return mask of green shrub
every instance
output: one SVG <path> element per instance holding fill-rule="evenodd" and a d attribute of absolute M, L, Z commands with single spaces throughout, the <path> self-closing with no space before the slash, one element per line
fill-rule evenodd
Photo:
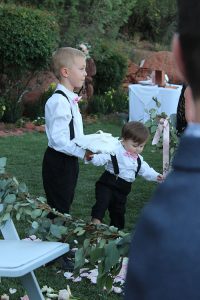
<path fill-rule="evenodd" d="M 18 119 L 22 117 L 23 109 L 21 101 L 18 99 L 20 99 L 19 95 L 20 95 L 23 89 L 23 84 L 19 81 L 14 82 L 16 83 L 10 82 L 9 81 L 9 85 L 10 85 L 5 92 L 3 96 L 4 101 L 6 109 L 2 118 L 2 121 L 8 123 L 15 123 Z"/>
<path fill-rule="evenodd" d="M 37 126 L 44 125 L 45 123 L 45 118 L 43 117 L 37 117 L 34 121 L 33 119 L 33 124 Z"/>
<path fill-rule="evenodd" d="M 0 4 L 0 11 L 1 18 L 0 27 L 0 55 L 1 59 L 0 68 L 0 73 L 7 74 L 15 78 L 21 76 L 24 70 L 31 70 L 42 67 L 47 63 L 50 56 L 57 44 L 59 35 L 59 29 L 54 16 L 42 10 L 19 6 L 12 5 Z"/>
<path fill-rule="evenodd" d="M 59 29 L 54 16 L 47 12 L 37 9 L 13 5 L 4 4 L 0 4 L 0 14 L 1 18 L 0 27 L 0 74 L 4 74 L 7 78 L 5 86 L 2 92 L 2 95 L 5 101 L 6 109 L 3 119 L 6 122 L 14 122 L 22 116 L 22 106 L 20 100 L 28 82 L 31 78 L 31 74 L 35 71 L 46 66 L 51 55 L 57 44 L 59 36 Z"/>
<path fill-rule="evenodd" d="M 127 58 L 120 52 L 108 45 L 104 44 L 103 44 L 99 47 L 98 52 L 98 56 L 96 53 L 95 57 L 94 57 L 97 69 L 97 72 L 94 78 L 95 86 L 94 90 L 96 95 L 97 94 L 102 94 L 110 88 L 112 88 L 117 89 L 123 80 L 126 73 L 127 67 Z"/>
<path fill-rule="evenodd" d="M 104 93 L 104 95 L 95 95 L 89 103 L 89 105 L 88 112 L 96 114 L 96 113 L 103 114 L 108 114 L 116 112 L 127 112 L 128 110 L 128 97 L 127 92 L 125 92 L 121 87 L 117 90 L 111 89 Z"/>
<path fill-rule="evenodd" d="M 5 112 L 6 108 L 5 104 L 5 100 L 1 97 L 0 98 L 0 121 L 3 116 Z"/>

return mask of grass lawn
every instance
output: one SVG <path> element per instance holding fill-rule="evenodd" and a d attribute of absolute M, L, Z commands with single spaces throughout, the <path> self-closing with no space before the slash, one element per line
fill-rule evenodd
<path fill-rule="evenodd" d="M 37 196 L 41 196 L 45 194 L 42 186 L 41 169 L 43 155 L 47 145 L 47 140 L 45 134 L 37 133 L 28 133 L 21 136 L 0 138 L 0 157 L 7 156 L 7 172 L 15 175 L 18 180 L 26 183 L 31 194 Z M 55 266 L 40 268 L 36 273 L 40 286 L 47 285 L 59 290 L 66 288 L 66 284 L 70 285 L 73 295 L 82 300 L 101 299 L 121 299 L 121 296 L 112 293 L 108 295 L 104 292 L 98 290 L 97 286 L 91 284 L 85 280 L 78 283 L 73 283 L 64 279 L 63 272 L 56 274 Z M 71 211 L 72 215 L 79 217 L 85 220 L 90 220 L 90 216 L 91 208 L 94 202 L 94 196 L 95 182 L 103 171 L 103 167 L 95 167 L 91 165 L 84 165 L 80 160 L 80 168 L 79 179 L 74 200 Z M 156 187 L 156 183 L 148 182 L 143 179 L 138 177 L 136 181 L 133 185 L 132 190 L 128 198 L 126 217 L 126 225 L 125 230 L 128 231 L 134 230 L 135 224 L 144 205 L 148 200 Z M 93 133 L 100 129 L 106 132 L 110 132 L 115 136 L 120 136 L 120 133 L 122 125 L 118 122 L 114 121 L 97 121 L 96 123 L 90 124 L 85 124 L 84 133 Z M 149 141 L 144 150 L 143 157 L 148 163 L 158 171 L 162 172 L 162 158 L 160 153 L 156 153 L 152 151 L 152 147 Z M 0 295 L 7 293 L 10 287 L 17 288 L 18 292 L 10 297 L 11 300 L 18 300 L 24 293 L 20 285 L 16 280 L 2 278 L 0 289 Z M 17 227 L 20 233 L 22 238 L 24 238 L 24 229 L 27 224 L 16 223 Z M 109 222 L 108 216 L 106 216 L 105 223 Z"/>

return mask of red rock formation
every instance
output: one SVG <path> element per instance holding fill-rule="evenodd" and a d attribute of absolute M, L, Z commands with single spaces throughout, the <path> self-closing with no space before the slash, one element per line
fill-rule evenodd
<path fill-rule="evenodd" d="M 134 83 L 135 83 L 135 77 L 137 72 L 139 68 L 139 66 L 131 61 L 129 60 L 127 73 L 125 78 L 123 82 L 123 87 L 126 88 L 127 88 L 129 84 Z"/>
<path fill-rule="evenodd" d="M 169 78 L 169 82 L 172 83 L 177 84 L 182 82 L 181 76 L 179 75 L 173 53 L 169 51 L 162 51 L 158 52 L 155 52 L 146 59 L 143 66 L 144 68 L 148 68 L 152 70 L 162 70 L 167 74 Z"/>
<path fill-rule="evenodd" d="M 30 80 L 26 88 L 28 90 L 24 94 L 22 101 L 24 108 L 24 112 L 23 114 L 28 117 L 29 117 L 28 112 L 31 110 L 27 108 L 31 106 L 32 106 L 38 101 L 40 97 L 44 92 L 44 91 L 48 89 L 49 85 L 53 82 L 57 83 L 59 81 L 58 80 L 52 72 L 48 71 L 40 71 Z"/>

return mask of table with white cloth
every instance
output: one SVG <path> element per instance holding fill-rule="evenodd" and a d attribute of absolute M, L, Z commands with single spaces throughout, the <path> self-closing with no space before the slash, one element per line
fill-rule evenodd
<path fill-rule="evenodd" d="M 163 112 L 169 116 L 173 114 L 176 114 L 177 108 L 178 103 L 182 87 L 181 85 L 173 85 L 174 88 L 170 87 L 160 87 L 156 85 L 131 84 L 129 87 L 129 121 L 137 121 L 146 122 L 149 118 L 149 113 L 148 113 L 150 109 L 155 108 L 159 114 Z M 156 107 L 156 103 L 153 99 L 153 97 L 156 98 L 161 105 L 160 107 Z"/>

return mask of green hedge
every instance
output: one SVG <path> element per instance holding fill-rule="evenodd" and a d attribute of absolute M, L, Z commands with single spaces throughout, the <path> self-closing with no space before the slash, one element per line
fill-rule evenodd
<path fill-rule="evenodd" d="M 6 109 L 2 120 L 5 122 L 16 122 L 16 120 L 20 118 L 23 112 L 22 106 L 20 101 L 18 101 L 26 88 L 26 84 L 31 77 L 31 73 L 37 70 L 44 68 L 47 64 L 54 50 L 57 46 L 59 41 L 59 27 L 54 16 L 47 12 L 29 7 L 25 7 L 18 5 L 0 4 L 0 74 L 4 74 L 7 78 L 4 83 L 4 88 L 2 91 L 2 96 L 5 103 Z"/>
<path fill-rule="evenodd" d="M 97 72 L 94 78 L 95 83 L 95 87 L 94 89 L 96 94 L 102 94 L 111 88 L 117 89 L 120 85 L 125 76 L 127 69 L 127 57 L 124 56 L 121 51 L 118 50 L 110 45 L 104 44 L 102 43 L 99 47 L 98 52 L 98 56 L 96 53 L 95 57 L 94 57 L 97 69 Z"/>
<path fill-rule="evenodd" d="M 94 114 L 108 114 L 116 112 L 120 113 L 124 112 L 127 113 L 128 111 L 128 95 L 126 91 L 122 88 L 119 88 L 116 90 L 112 88 L 112 89 L 107 90 L 103 95 L 94 95 L 88 104 L 88 109 L 89 113 Z"/>
<path fill-rule="evenodd" d="M 26 7 L 13 5 L 1 4 L 0 7 L 0 53 L 1 60 L 0 67 L 0 73 L 8 74 L 16 79 L 16 76 L 20 75 L 25 70 L 37 69 L 46 64 L 52 52 L 55 48 L 59 39 L 59 28 L 54 16 L 47 12 L 37 9 Z"/>

